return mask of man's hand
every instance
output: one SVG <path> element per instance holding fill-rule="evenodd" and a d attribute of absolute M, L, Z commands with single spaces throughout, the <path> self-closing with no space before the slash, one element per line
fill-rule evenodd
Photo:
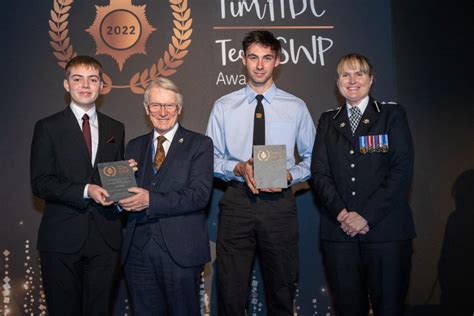
<path fill-rule="evenodd" d="M 282 192 L 283 189 L 281 188 L 263 188 L 265 189 L 260 189 L 261 192 L 272 193 Z M 287 181 L 291 183 L 292 177 L 289 171 L 287 171 Z"/>
<path fill-rule="evenodd" d="M 87 189 L 87 193 L 89 197 L 95 201 L 95 202 L 104 206 L 108 206 L 112 204 L 114 203 L 111 201 L 106 201 L 109 196 L 108 192 L 103 188 L 97 185 L 93 184 L 89 184 Z"/>
<path fill-rule="evenodd" d="M 349 234 L 352 238 L 358 234 L 364 235 L 369 232 L 369 227 L 367 222 L 361 215 L 354 211 L 349 212 L 344 208 L 338 215 L 337 219 L 341 224 L 341 228 L 348 236 Z"/>
<path fill-rule="evenodd" d="M 129 159 L 128 162 L 129 166 L 133 169 L 134 172 L 138 171 L 138 163 L 133 159 Z"/>
<path fill-rule="evenodd" d="M 256 183 L 253 174 L 253 160 L 252 158 L 245 162 L 240 162 L 235 166 L 234 170 L 234 174 L 238 176 L 240 176 L 244 178 L 247 185 L 253 194 L 257 194 L 260 192 L 259 191 L 256 187 Z"/>
<path fill-rule="evenodd" d="M 121 207 L 127 211 L 135 212 L 136 211 L 141 211 L 149 207 L 149 191 L 142 188 L 134 187 L 133 187 L 128 189 L 128 192 L 134 193 L 136 194 L 132 196 L 124 199 L 122 199 L 118 202 Z"/>

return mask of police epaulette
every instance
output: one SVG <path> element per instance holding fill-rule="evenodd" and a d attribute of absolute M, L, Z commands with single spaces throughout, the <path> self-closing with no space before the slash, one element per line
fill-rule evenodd
<path fill-rule="evenodd" d="M 337 111 L 333 117 L 331 118 L 336 119 L 337 117 L 340 113 L 343 108 L 342 106 L 337 107 L 339 108 L 329 110 L 325 112 L 336 111 Z"/>

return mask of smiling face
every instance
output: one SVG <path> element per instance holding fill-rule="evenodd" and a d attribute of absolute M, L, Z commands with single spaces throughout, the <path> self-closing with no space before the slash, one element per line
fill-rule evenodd
<path fill-rule="evenodd" d="M 156 131 L 161 135 L 165 134 L 173 128 L 176 123 L 181 112 L 181 107 L 177 103 L 177 93 L 173 91 L 162 88 L 158 86 L 154 86 L 149 92 L 148 97 L 148 102 L 145 106 L 145 110 L 149 117 Z"/>
<path fill-rule="evenodd" d="M 273 83 L 273 70 L 279 65 L 280 61 L 279 57 L 276 54 L 270 47 L 261 45 L 256 42 L 248 47 L 242 59 L 243 63 L 246 67 L 248 78 L 248 84 L 258 93 L 264 93 Z"/>
<path fill-rule="evenodd" d="M 351 106 L 355 106 L 359 104 L 361 100 L 368 96 L 373 80 L 372 67 L 366 57 L 353 53 L 355 54 L 350 54 L 341 58 L 338 64 L 337 69 L 338 74 L 337 81 L 337 85 L 341 94 Z"/>
<path fill-rule="evenodd" d="M 100 70 L 88 65 L 78 65 L 71 68 L 68 77 L 64 81 L 64 88 L 70 95 L 73 102 L 86 111 L 91 108 L 98 97 L 103 84 L 100 78 Z"/>

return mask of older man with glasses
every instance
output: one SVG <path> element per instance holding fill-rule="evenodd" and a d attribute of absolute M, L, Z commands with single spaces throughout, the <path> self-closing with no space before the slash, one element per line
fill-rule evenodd
<path fill-rule="evenodd" d="M 204 264 L 210 260 L 208 232 L 204 210 L 210 198 L 213 179 L 213 146 L 210 138 L 185 129 L 177 122 L 182 110 L 183 98 L 177 86 L 170 79 L 160 78 L 151 83 L 146 90 L 144 97 L 145 111 L 154 127 L 152 132 L 129 141 L 126 150 L 126 156 L 137 160 L 139 169 L 136 174 L 138 187 L 128 189 L 136 195 L 119 201 L 120 206 L 129 213 L 122 251 L 122 259 L 135 315 L 200 315 L 199 300 L 200 275 Z"/>

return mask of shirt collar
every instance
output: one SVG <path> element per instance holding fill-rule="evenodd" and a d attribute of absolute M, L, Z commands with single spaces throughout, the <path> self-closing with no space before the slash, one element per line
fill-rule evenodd
<path fill-rule="evenodd" d="M 356 106 L 360 109 L 362 114 L 364 113 L 368 105 L 369 100 L 369 96 L 366 96 L 365 98 L 361 100 L 361 102 Z M 348 103 L 346 102 L 347 111 L 349 118 L 351 114 L 350 112 L 350 108 L 353 107 Z"/>
<path fill-rule="evenodd" d="M 166 139 L 168 141 L 171 143 L 177 131 L 179 124 L 177 121 L 176 123 L 173 127 L 173 128 L 163 135 Z M 158 132 L 154 128 L 154 137 L 153 139 L 155 140 L 160 136 Z"/>
<path fill-rule="evenodd" d="M 87 113 L 88 116 L 90 121 L 95 121 L 97 116 L 96 108 L 95 104 L 87 111 L 85 111 L 80 107 L 72 101 L 71 100 L 70 107 L 73 113 L 78 121 L 82 121 L 83 116 Z"/>
<path fill-rule="evenodd" d="M 267 102 L 271 104 L 273 99 L 276 94 L 277 88 L 275 84 L 276 83 L 272 83 L 271 87 L 264 92 L 263 94 L 264 98 Z M 257 94 L 248 84 L 245 88 L 245 92 L 246 98 L 249 104 L 253 102 L 254 101 Z"/>

